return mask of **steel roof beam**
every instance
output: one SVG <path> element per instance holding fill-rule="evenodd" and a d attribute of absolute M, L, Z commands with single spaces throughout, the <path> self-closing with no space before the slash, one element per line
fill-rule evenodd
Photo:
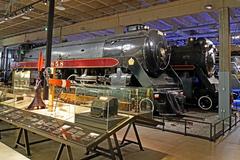
<path fill-rule="evenodd" d="M 156 5 L 143 9 L 127 12 L 105 17 L 87 21 L 77 23 L 72 25 L 66 26 L 62 28 L 62 34 L 63 36 L 75 34 L 88 31 L 94 31 L 117 27 L 118 26 L 125 26 L 131 24 L 143 23 L 160 19 L 189 15 L 202 12 L 206 12 L 205 5 L 211 4 L 214 10 L 218 10 L 224 7 L 240 7 L 240 1 L 234 0 L 213 0 L 209 1 L 203 0 L 180 0 L 169 3 Z M 0 45 L 6 46 L 9 45 L 22 43 L 28 40 L 31 41 L 43 39 L 46 39 L 46 33 L 42 31 L 30 33 L 18 36 L 7 38 L 0 41 Z M 60 28 L 55 28 L 53 37 L 59 36 Z"/>

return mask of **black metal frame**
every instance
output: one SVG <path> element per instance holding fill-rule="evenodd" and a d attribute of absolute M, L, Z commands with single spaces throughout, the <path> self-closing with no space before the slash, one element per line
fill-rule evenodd
<path fill-rule="evenodd" d="M 133 125 L 133 129 L 134 129 L 137 140 L 138 141 L 134 143 L 139 145 L 141 150 L 142 148 L 143 150 L 141 143 L 140 138 L 137 132 L 137 127 L 136 129 L 135 123 L 138 118 L 138 116 L 132 116 L 126 115 L 127 118 L 123 121 L 114 127 L 107 131 L 106 130 L 102 130 L 98 128 L 94 128 L 91 126 L 86 126 L 88 125 L 81 126 L 90 132 L 94 132 L 99 133 L 100 136 L 93 141 L 92 141 L 87 144 L 79 143 L 75 143 L 75 142 L 70 140 L 70 141 L 60 136 L 52 134 L 49 134 L 50 132 L 43 131 L 38 129 L 33 126 L 17 121 L 3 115 L 0 115 L 0 120 L 2 120 L 8 123 L 16 126 L 20 128 L 18 135 L 16 139 L 15 147 L 20 147 L 24 149 L 25 149 L 27 156 L 31 155 L 30 149 L 30 145 L 42 142 L 47 140 L 42 140 L 30 143 L 28 137 L 28 132 L 31 132 L 44 137 L 60 143 L 61 144 L 58 153 L 56 157 L 58 159 L 60 159 L 64 147 L 67 147 L 69 153 L 71 152 L 70 147 L 74 147 L 84 149 L 87 151 L 85 157 L 82 158 L 85 159 L 90 159 L 97 156 L 101 155 L 106 156 L 112 159 L 116 159 L 116 155 L 117 156 L 121 159 L 122 159 L 121 148 L 122 147 L 126 145 L 120 146 L 118 143 L 116 133 L 120 130 L 126 126 L 131 125 Z M 99 145 L 103 143 L 102 142 L 107 140 L 108 142 L 109 149 L 102 149 Z M 62 121 L 58 123 L 61 123 L 67 125 L 73 126 L 74 124 L 70 122 Z M 112 135 L 115 143 L 115 144 L 114 148 L 111 139 Z M 20 142 L 22 137 L 24 138 L 24 142 L 23 144 Z M 42 115 L 41 115 L 43 119 L 46 118 L 48 119 L 49 117 Z M 71 160 L 72 158 L 71 154 L 69 154 L 69 159 Z M 10 110 L 13 108 L 8 106 Z M 127 141 L 125 135 L 125 139 L 124 142 Z M 103 153 L 106 151 L 107 155 Z M 14 111 L 18 110 L 20 109 L 14 109 L 16 110 Z M 28 111 L 24 111 L 22 112 L 26 112 Z M 55 118 L 51 118 L 49 119 L 53 119 Z"/>
<path fill-rule="evenodd" d="M 89 153 L 93 153 L 91 154 L 87 154 L 89 155 L 85 157 L 84 160 L 89 160 L 89 159 L 97 157 L 102 155 L 103 156 L 109 158 L 113 160 L 116 160 L 116 156 L 119 157 L 120 160 L 124 160 L 123 159 L 121 151 L 120 146 L 117 139 L 116 134 L 114 134 L 116 133 L 112 134 L 116 136 L 113 136 L 114 141 L 115 145 L 115 147 L 113 147 L 113 143 L 110 137 L 107 138 L 108 145 L 108 149 L 106 149 L 102 147 L 98 146 L 94 148 L 94 149 L 89 152 Z M 117 152 L 114 151 L 117 150 Z"/>
<path fill-rule="evenodd" d="M 39 140 L 40 141 L 29 142 L 28 131 L 26 129 L 20 128 L 18 135 L 16 139 L 15 145 L 14 148 L 20 147 L 24 149 L 26 153 L 27 156 L 31 156 L 30 147 L 30 145 L 36 144 L 48 141 L 52 140 L 51 139 L 47 139 Z M 24 143 L 23 145 L 21 142 L 20 143 L 22 137 L 23 134 Z"/>
<path fill-rule="evenodd" d="M 126 146 L 127 145 L 131 144 L 135 144 L 139 145 L 140 150 L 142 151 L 144 150 L 138 133 L 137 128 L 134 122 L 133 122 L 129 124 L 121 142 L 121 144 L 119 144 L 119 142 L 117 138 L 116 132 L 112 133 L 114 134 L 109 134 L 106 139 L 108 143 L 108 149 L 101 147 L 98 145 L 95 147 L 91 149 L 87 150 L 86 154 L 87 155 L 80 159 L 83 160 L 87 160 L 100 156 L 104 156 L 113 160 L 116 160 L 116 156 L 117 158 L 118 156 L 119 160 L 123 160 L 122 151 L 121 153 L 121 148 Z M 71 146 L 66 145 L 62 143 L 59 148 L 57 155 L 56 154 L 55 160 L 59 160 L 61 157 L 64 147 L 68 148 L 67 149 L 68 156 L 68 160 L 73 160 L 71 148 Z M 126 139 L 127 136 L 132 125 L 134 130 L 134 131 L 137 141 L 137 142 Z M 112 142 L 111 137 L 111 136 L 113 137 L 113 141 Z M 114 141 L 115 146 L 113 146 L 113 143 Z"/>
<path fill-rule="evenodd" d="M 120 147 L 123 147 L 127 145 L 132 143 L 135 144 L 139 145 L 140 150 L 143 151 L 144 151 L 143 146 L 142 146 L 140 138 L 138 133 L 137 130 L 135 123 L 130 123 L 132 124 L 129 124 L 127 129 L 124 135 L 120 145 L 122 146 Z M 137 139 L 137 142 L 130 140 L 126 139 L 127 136 L 131 127 L 132 126 L 133 126 L 134 132 Z"/>
<path fill-rule="evenodd" d="M 224 136 L 226 132 L 231 131 L 234 126 L 235 128 L 240 121 L 240 118 L 238 121 L 237 118 L 237 113 L 232 114 L 234 115 L 234 123 L 232 123 L 232 116 L 227 117 L 224 119 L 220 121 L 219 121 L 213 125 L 213 133 L 214 137 L 211 139 L 214 141 L 216 141 L 219 137 Z M 216 129 L 218 124 L 221 124 L 222 126 L 222 130 L 220 130 L 220 131 L 216 133 Z M 228 120 L 229 120 L 229 124 L 227 128 L 225 128 L 225 121 Z"/>
<path fill-rule="evenodd" d="M 65 147 L 67 150 L 67 155 L 69 160 L 73 160 L 73 157 L 71 147 L 68 145 L 61 143 L 59 149 L 55 158 L 55 160 L 60 160 L 63 150 Z"/>
<path fill-rule="evenodd" d="M 2 137 L 2 132 L 11 131 L 12 130 L 16 130 L 20 128 L 17 127 L 12 128 L 0 129 L 0 140 Z M 1 119 L 0 122 L 2 121 Z"/>
<path fill-rule="evenodd" d="M 166 120 L 174 122 L 180 122 L 184 124 L 184 132 L 168 129 L 164 126 L 166 125 L 162 125 L 162 128 L 156 128 L 164 131 L 166 131 L 174 133 L 181 134 L 188 136 L 197 137 L 197 138 L 206 139 L 210 141 L 214 141 L 215 142 L 219 137 L 224 136 L 226 132 L 231 131 L 234 126 L 236 127 L 237 125 L 240 121 L 240 119 L 237 119 L 237 115 L 238 114 L 234 113 L 233 114 L 229 116 L 224 119 L 220 120 L 219 121 L 215 123 L 205 122 L 201 121 L 184 119 L 185 120 L 180 120 L 175 118 L 167 117 L 156 117 L 159 119 L 165 124 L 165 122 Z M 209 125 L 209 136 L 205 136 L 189 133 L 187 132 L 187 128 L 189 123 L 199 123 Z M 217 127 L 220 123 L 222 125 L 222 129 L 219 131 L 218 132 L 216 131 Z M 229 123 L 227 127 L 225 127 L 225 121 L 229 119 Z M 234 118 L 234 123 L 232 122 L 232 118 Z"/>
<path fill-rule="evenodd" d="M 15 128 L 8 128 L 0 130 L 0 140 L 2 137 L 2 132 L 11 131 L 12 130 L 16 130 L 20 128 L 16 127 L 13 127 Z"/>

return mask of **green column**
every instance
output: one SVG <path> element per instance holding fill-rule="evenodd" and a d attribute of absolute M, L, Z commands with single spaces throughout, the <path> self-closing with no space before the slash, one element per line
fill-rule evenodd
<path fill-rule="evenodd" d="M 222 119 L 230 115 L 231 114 L 230 95 L 230 86 L 231 78 L 230 80 L 231 70 L 231 59 L 230 40 L 230 27 L 229 12 L 229 8 L 225 7 L 224 7 L 220 9 L 220 16 L 219 23 L 220 25 L 219 36 L 220 43 L 219 50 L 220 48 L 219 59 L 220 66 L 219 75 L 219 117 Z"/>

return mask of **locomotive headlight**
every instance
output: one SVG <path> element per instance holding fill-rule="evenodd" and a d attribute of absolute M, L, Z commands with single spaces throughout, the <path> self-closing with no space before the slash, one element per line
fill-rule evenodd
<path fill-rule="evenodd" d="M 154 94 L 154 98 L 156 99 L 160 98 L 160 95 L 158 94 Z"/>

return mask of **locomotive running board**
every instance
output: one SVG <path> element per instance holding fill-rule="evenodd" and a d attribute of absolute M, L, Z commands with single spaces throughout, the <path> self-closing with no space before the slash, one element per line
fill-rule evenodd
<path fill-rule="evenodd" d="M 111 68 L 116 67 L 119 63 L 119 61 L 117 59 L 113 58 L 96 58 L 92 59 L 83 59 L 65 60 L 58 60 L 51 63 L 51 67 L 62 69 L 65 68 Z M 18 62 L 13 64 L 12 67 L 12 68 L 16 69 L 18 68 L 37 69 L 37 61 L 32 61 L 34 62 Z"/>

